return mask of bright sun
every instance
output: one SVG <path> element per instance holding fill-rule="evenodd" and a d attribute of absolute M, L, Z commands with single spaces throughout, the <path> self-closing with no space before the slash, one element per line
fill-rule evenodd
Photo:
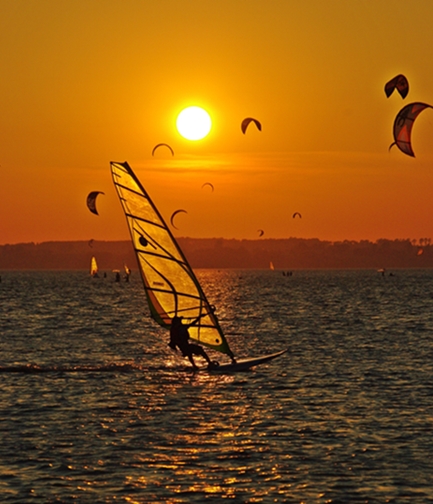
<path fill-rule="evenodd" d="M 209 114 L 202 108 L 195 106 L 191 106 L 181 111 L 176 120 L 176 126 L 179 133 L 185 138 L 189 140 L 199 140 L 207 136 L 210 131 L 212 124 Z"/>

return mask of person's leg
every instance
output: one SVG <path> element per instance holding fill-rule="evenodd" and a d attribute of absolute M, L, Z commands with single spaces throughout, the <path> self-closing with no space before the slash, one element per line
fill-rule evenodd
<path fill-rule="evenodd" d="M 193 347 L 192 352 L 196 355 L 202 356 L 209 364 L 211 361 L 209 357 L 205 351 L 201 346 L 197 345 L 192 345 Z"/>
<path fill-rule="evenodd" d="M 209 357 L 205 351 L 201 346 L 194 344 L 190 344 L 191 352 L 195 355 L 197 355 L 201 356 L 207 361 L 209 370 L 210 368 L 214 368 L 220 365 L 217 361 L 211 361 Z"/>
<path fill-rule="evenodd" d="M 188 358 L 192 365 L 195 371 L 196 369 L 197 371 L 198 367 L 195 363 L 191 352 L 190 354 L 189 352 L 188 357 Z"/>

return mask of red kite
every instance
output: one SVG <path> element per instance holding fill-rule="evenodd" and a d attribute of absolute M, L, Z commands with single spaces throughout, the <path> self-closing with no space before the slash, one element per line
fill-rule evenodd
<path fill-rule="evenodd" d="M 393 93 L 394 89 L 398 89 L 397 90 L 403 99 L 407 96 L 409 89 L 409 85 L 407 80 L 405 76 L 401 74 L 399 74 L 388 82 L 386 83 L 385 87 L 385 91 L 387 98 Z"/>
<path fill-rule="evenodd" d="M 415 157 L 411 144 L 411 131 L 416 117 L 426 108 L 433 108 L 431 105 L 419 102 L 415 102 L 403 107 L 397 115 L 394 122 L 393 133 L 395 141 L 390 145 L 389 150 L 395 144 L 404 153 L 410 156 Z"/>

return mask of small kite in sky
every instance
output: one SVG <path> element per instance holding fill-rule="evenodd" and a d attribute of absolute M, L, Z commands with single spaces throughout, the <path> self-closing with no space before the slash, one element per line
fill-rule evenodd
<path fill-rule="evenodd" d="M 104 192 L 98 191 L 93 191 L 88 194 L 87 199 L 87 205 L 90 211 L 95 214 L 99 215 L 97 210 L 96 207 L 96 199 L 99 194 L 104 194 Z"/>
<path fill-rule="evenodd" d="M 172 225 L 175 229 L 178 229 L 174 224 L 173 220 L 175 216 L 179 213 L 187 213 L 187 211 L 182 209 L 180 209 L 173 212 L 173 214 L 171 216 L 170 221 Z"/>
<path fill-rule="evenodd" d="M 294 217 L 299 216 L 299 218 L 302 218 L 302 216 L 299 212 L 295 212 L 292 217 L 292 218 L 296 218 Z"/>
<path fill-rule="evenodd" d="M 171 152 L 171 153 L 174 157 L 174 152 L 173 150 L 168 144 L 164 143 L 159 143 L 153 148 L 152 153 L 152 157 L 157 149 L 162 146 L 164 146 L 168 148 Z"/>
<path fill-rule="evenodd" d="M 258 230 L 259 234 L 260 237 L 264 235 L 264 230 L 260 229 Z"/>
<path fill-rule="evenodd" d="M 400 110 L 395 119 L 393 128 L 394 142 L 390 145 L 389 150 L 395 144 L 404 153 L 415 158 L 411 143 L 411 133 L 414 122 L 418 115 L 426 108 L 433 108 L 431 105 L 419 102 L 415 102 L 405 106 Z"/>
<path fill-rule="evenodd" d="M 212 192 L 214 192 L 214 188 L 213 184 L 212 184 L 209 182 L 205 182 L 202 186 L 203 189 L 205 186 L 209 186 L 211 188 Z"/>
<path fill-rule="evenodd" d="M 393 93 L 394 89 L 398 89 L 397 90 L 403 99 L 407 96 L 409 89 L 409 85 L 407 80 L 405 76 L 401 74 L 399 74 L 388 82 L 386 83 L 385 87 L 385 91 L 387 98 Z"/>
<path fill-rule="evenodd" d="M 262 127 L 260 122 L 254 118 L 248 117 L 243 120 L 241 124 L 241 128 L 244 135 L 245 133 L 247 128 L 251 122 L 254 122 L 258 130 L 259 130 L 260 132 Z"/>

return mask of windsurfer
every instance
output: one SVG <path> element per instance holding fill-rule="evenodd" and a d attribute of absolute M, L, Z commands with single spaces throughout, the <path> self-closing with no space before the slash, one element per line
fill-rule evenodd
<path fill-rule="evenodd" d="M 189 334 L 188 329 L 197 323 L 200 318 L 200 316 L 190 324 L 183 324 L 183 317 L 174 316 L 170 328 L 170 342 L 167 344 L 173 349 L 179 348 L 185 358 L 187 356 L 195 371 L 199 368 L 194 361 L 193 355 L 198 355 L 203 357 L 207 361 L 209 369 L 210 368 L 218 366 L 218 362 L 212 362 L 206 352 L 200 345 L 189 343 Z"/>

